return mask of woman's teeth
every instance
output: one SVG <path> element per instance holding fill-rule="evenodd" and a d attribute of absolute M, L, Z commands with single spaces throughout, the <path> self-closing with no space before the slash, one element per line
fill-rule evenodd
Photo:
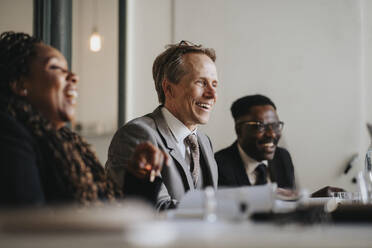
<path fill-rule="evenodd" d="M 78 92 L 75 90 L 68 90 L 66 93 L 67 96 L 73 98 L 77 98 L 78 96 Z"/>

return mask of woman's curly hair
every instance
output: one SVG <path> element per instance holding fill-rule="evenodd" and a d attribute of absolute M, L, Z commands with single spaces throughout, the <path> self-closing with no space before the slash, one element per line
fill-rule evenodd
<path fill-rule="evenodd" d="M 41 42 L 40 40 L 34 37 L 24 33 L 20 32 L 15 32 L 9 31 L 1 34 L 0 37 L 0 93 L 7 95 L 12 95 L 9 84 L 18 80 L 23 76 L 27 76 L 29 72 L 31 58 L 36 55 L 36 44 Z"/>

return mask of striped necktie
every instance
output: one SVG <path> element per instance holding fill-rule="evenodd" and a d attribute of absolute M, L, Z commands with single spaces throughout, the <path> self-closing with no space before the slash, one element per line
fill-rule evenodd
<path fill-rule="evenodd" d="M 195 187 L 197 184 L 198 179 L 200 171 L 200 158 L 199 147 L 197 139 L 197 137 L 195 134 L 191 134 L 185 138 L 185 141 L 188 146 L 189 146 L 191 154 L 191 158 L 190 171 L 191 171 L 194 184 Z"/>

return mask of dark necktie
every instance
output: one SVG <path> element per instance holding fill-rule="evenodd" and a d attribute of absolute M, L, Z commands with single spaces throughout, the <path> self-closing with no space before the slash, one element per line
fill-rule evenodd
<path fill-rule="evenodd" d="M 267 169 L 265 164 L 262 163 L 258 165 L 255 170 L 256 177 L 256 181 L 255 185 L 262 185 L 267 183 Z"/>
<path fill-rule="evenodd" d="M 193 181 L 195 186 L 197 185 L 197 183 L 199 175 L 200 168 L 200 164 L 199 159 L 200 161 L 199 146 L 197 140 L 197 138 L 195 134 L 191 134 L 185 138 L 185 141 L 188 146 L 189 146 L 191 154 L 191 159 L 190 170 L 192 174 Z"/>

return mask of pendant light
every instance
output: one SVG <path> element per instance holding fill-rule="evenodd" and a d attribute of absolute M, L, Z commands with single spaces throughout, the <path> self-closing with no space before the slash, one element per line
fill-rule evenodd
<path fill-rule="evenodd" d="M 97 25 L 98 21 L 98 17 L 97 12 L 98 11 L 97 0 L 93 0 L 93 9 L 92 13 L 93 21 L 92 20 L 93 26 L 92 33 L 91 33 L 89 41 L 89 47 L 92 52 L 98 52 L 101 50 L 102 46 L 102 41 L 103 39 L 101 35 L 99 34 Z"/>

